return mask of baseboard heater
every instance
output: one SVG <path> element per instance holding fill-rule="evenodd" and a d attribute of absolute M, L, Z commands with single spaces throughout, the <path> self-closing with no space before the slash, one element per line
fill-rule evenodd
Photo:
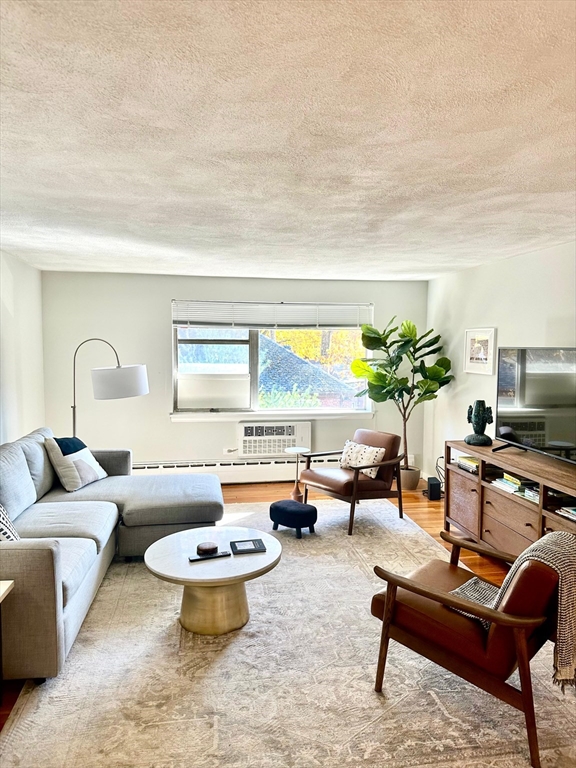
<path fill-rule="evenodd" d="M 295 458 L 268 457 L 259 459 L 235 460 L 178 461 L 171 462 L 167 461 L 138 463 L 133 466 L 134 475 L 208 473 L 217 474 L 221 482 L 226 484 L 290 481 L 295 479 Z M 339 456 L 314 459 L 311 465 L 315 467 L 322 466 L 338 466 Z M 304 463 L 301 459 L 299 467 L 304 468 Z"/>

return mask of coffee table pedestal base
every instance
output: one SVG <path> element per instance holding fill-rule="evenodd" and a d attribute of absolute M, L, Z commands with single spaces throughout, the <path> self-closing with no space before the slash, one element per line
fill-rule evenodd
<path fill-rule="evenodd" d="M 245 587 L 245 583 L 241 581 L 230 585 L 209 587 L 185 586 L 183 592 L 180 619 L 181 625 L 188 631 L 205 635 L 222 635 L 242 627 L 249 621 L 249 611 Z"/>

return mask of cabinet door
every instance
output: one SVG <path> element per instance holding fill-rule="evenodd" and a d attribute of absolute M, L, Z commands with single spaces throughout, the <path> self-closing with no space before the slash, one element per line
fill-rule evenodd
<path fill-rule="evenodd" d="M 505 496 L 489 488 L 483 487 L 483 516 L 487 515 L 497 520 L 523 537 L 535 542 L 539 537 L 538 523 L 539 513 L 536 505 L 532 510 L 527 504 L 511 495 Z"/>
<path fill-rule="evenodd" d="M 448 513 L 449 519 L 470 533 L 477 539 L 479 535 L 479 480 L 475 478 L 468 478 L 453 470 L 449 470 L 450 474 L 449 484 Z"/>

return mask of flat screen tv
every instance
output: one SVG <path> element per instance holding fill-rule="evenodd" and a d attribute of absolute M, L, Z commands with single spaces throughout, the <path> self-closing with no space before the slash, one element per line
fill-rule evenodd
<path fill-rule="evenodd" d="M 497 438 L 512 444 L 520 444 L 531 450 L 551 455 L 558 459 L 576 464 L 576 348 L 500 348 L 498 358 L 496 433 Z"/>

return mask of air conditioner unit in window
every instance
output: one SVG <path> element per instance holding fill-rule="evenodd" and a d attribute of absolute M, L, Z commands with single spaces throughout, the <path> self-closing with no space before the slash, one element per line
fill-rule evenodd
<path fill-rule="evenodd" d="M 311 422 L 245 422 L 238 425 L 238 456 L 246 457 L 251 456 L 282 456 L 286 448 L 298 446 L 311 448 Z"/>

